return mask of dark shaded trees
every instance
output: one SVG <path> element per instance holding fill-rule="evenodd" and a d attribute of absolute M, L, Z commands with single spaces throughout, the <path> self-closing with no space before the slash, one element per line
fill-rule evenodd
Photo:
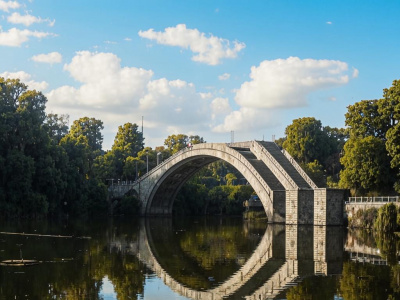
<path fill-rule="evenodd" d="M 343 156 L 341 160 L 345 167 L 341 174 L 340 186 L 351 189 L 355 192 L 359 191 L 363 194 L 386 191 L 390 193 L 393 189 L 399 192 L 400 188 L 399 178 L 400 172 L 400 140 L 399 136 L 400 130 L 399 124 L 400 116 L 400 81 L 394 80 L 392 86 L 388 89 L 383 89 L 383 98 L 378 100 L 363 100 L 348 107 L 348 111 L 346 114 L 346 123 L 350 137 L 347 142 Z M 353 169 L 355 168 L 361 169 L 361 171 Z"/>

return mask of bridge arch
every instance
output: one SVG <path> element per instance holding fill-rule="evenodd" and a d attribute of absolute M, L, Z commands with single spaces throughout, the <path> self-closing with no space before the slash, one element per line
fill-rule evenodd
<path fill-rule="evenodd" d="M 285 279 L 291 281 L 297 276 L 297 269 L 290 266 L 285 260 L 285 251 L 281 250 L 285 248 L 285 229 L 284 225 L 277 224 L 268 226 L 265 231 L 253 253 L 240 268 L 233 274 L 217 285 L 208 289 L 200 290 L 190 287 L 173 277 L 168 271 L 159 259 L 152 234 L 151 225 L 153 221 L 159 221 L 164 223 L 164 232 L 171 228 L 172 221 L 160 218 L 156 220 L 152 219 L 142 220 L 140 228 L 138 247 L 137 251 L 139 259 L 155 272 L 157 276 L 163 280 L 163 282 L 180 295 L 193 299 L 207 299 L 211 300 L 222 299 L 238 294 L 243 293 L 242 288 L 254 279 L 258 283 L 260 279 L 257 275 L 265 272 L 264 268 L 271 270 L 264 275 L 271 275 L 275 273 L 280 277 L 275 276 L 272 280 L 272 286 L 278 287 Z"/>
<path fill-rule="evenodd" d="M 263 205 L 269 220 L 279 221 L 284 222 L 284 211 L 280 207 L 284 207 L 285 193 L 285 188 L 268 168 L 264 168 L 263 175 L 249 162 L 249 158 L 257 158 L 250 150 L 250 144 L 242 144 L 243 148 L 234 148 L 222 143 L 217 143 L 209 144 L 205 143 L 195 145 L 190 149 L 186 149 L 177 153 L 162 164 L 144 176 L 135 188 L 141 197 L 142 203 L 142 215 L 167 215 L 171 214 L 174 201 L 176 196 L 183 184 L 199 170 L 210 163 L 218 160 L 222 160 L 228 163 L 237 169 L 246 179 L 253 188 L 259 197 Z M 265 180 L 266 172 L 268 176 L 273 182 L 275 190 L 270 187 L 270 183 Z M 280 205 L 274 205 L 274 202 L 278 197 L 281 201 Z"/>
<path fill-rule="evenodd" d="M 196 172 L 206 165 L 217 160 L 223 160 L 230 164 L 240 172 L 253 188 L 259 197 L 264 208 L 269 222 L 274 223 L 299 224 L 342 225 L 343 219 L 343 205 L 346 190 L 318 188 L 315 184 L 288 153 L 277 146 L 274 142 L 256 141 L 229 144 L 221 143 L 204 143 L 195 145 L 191 148 L 182 150 L 175 154 L 130 185 L 116 185 L 109 187 L 110 198 L 119 198 L 131 190 L 135 190 L 141 202 L 141 215 L 171 215 L 174 201 L 179 190 L 186 181 Z"/>

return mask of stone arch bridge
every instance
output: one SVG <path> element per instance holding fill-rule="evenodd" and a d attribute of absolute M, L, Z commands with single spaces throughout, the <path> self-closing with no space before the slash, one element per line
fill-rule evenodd
<path fill-rule="evenodd" d="M 252 141 L 228 144 L 224 143 L 207 143 L 197 144 L 176 153 L 130 185 L 114 185 L 109 187 L 110 198 L 120 197 L 132 190 L 137 194 L 141 202 L 141 215 L 171 215 L 174 200 L 178 192 L 187 180 L 203 167 L 217 160 L 223 160 L 235 167 L 242 174 L 258 195 L 266 212 L 269 222 L 277 223 L 296 224 L 341 225 L 343 218 L 343 210 L 345 191 L 339 190 L 318 188 L 315 184 L 287 152 L 279 148 L 274 142 L 258 141 Z"/>

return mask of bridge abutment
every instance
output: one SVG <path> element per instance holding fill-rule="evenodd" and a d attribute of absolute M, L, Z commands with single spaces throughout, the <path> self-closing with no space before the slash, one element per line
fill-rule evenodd
<path fill-rule="evenodd" d="M 286 224 L 294 225 L 301 224 L 313 224 L 314 220 L 314 190 L 310 189 L 304 190 L 297 189 L 295 190 L 286 190 Z"/>

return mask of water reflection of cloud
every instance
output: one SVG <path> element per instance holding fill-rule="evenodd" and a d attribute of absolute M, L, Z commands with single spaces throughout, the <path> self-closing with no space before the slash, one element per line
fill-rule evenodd
<path fill-rule="evenodd" d="M 102 287 L 99 294 L 104 300 L 115 300 L 117 299 L 117 295 L 115 292 L 114 287 L 111 281 L 109 280 L 107 274 L 102 280 Z"/>

